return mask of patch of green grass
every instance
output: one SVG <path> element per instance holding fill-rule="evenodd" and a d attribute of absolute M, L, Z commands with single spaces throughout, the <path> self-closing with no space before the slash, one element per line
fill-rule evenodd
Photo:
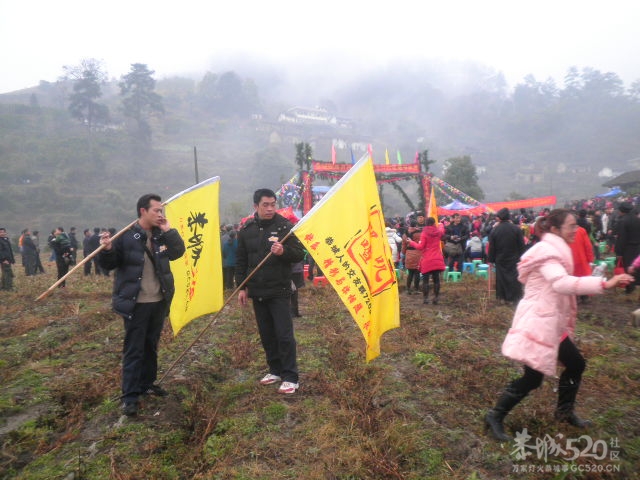
<path fill-rule="evenodd" d="M 278 402 L 272 402 L 267 405 L 262 409 L 264 420 L 268 423 L 276 424 L 282 421 L 285 417 L 288 409 L 287 406 L 282 403 Z"/>
<path fill-rule="evenodd" d="M 417 367 L 423 369 L 432 366 L 440 364 L 440 361 L 436 354 L 420 352 L 416 352 L 413 356 L 412 361 Z"/>

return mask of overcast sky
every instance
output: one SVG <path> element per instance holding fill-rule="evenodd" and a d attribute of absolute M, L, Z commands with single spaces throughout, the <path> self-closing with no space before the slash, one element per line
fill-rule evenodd
<path fill-rule="evenodd" d="M 132 63 L 143 63 L 156 72 L 156 79 L 176 74 L 201 76 L 208 70 L 219 72 L 213 59 L 247 53 L 276 64 L 284 64 L 297 58 L 323 57 L 314 67 L 326 72 L 333 67 L 326 59 L 329 51 L 355 69 L 382 65 L 397 59 L 473 61 L 502 71 L 511 87 L 531 72 L 540 81 L 552 76 L 560 86 L 568 67 L 589 67 L 619 74 L 627 87 L 640 77 L 640 1 L 552 0 L 525 1 L 460 0 L 456 1 L 404 0 L 377 2 L 354 0 L 271 0 L 181 1 L 115 0 L 100 2 L 88 0 L 0 0 L 0 93 L 38 85 L 40 80 L 55 81 L 62 73 L 62 65 L 78 65 L 83 57 L 102 60 L 110 77 L 119 77 L 128 72 Z M 335 71 L 336 79 L 349 72 Z"/>

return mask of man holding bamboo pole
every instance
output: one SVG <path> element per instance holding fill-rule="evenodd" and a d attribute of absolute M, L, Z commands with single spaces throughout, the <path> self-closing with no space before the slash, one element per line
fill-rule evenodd
<path fill-rule="evenodd" d="M 109 233 L 102 233 L 100 241 L 102 248 L 99 255 L 100 267 L 108 271 L 116 269 L 113 289 L 112 304 L 115 312 L 123 317 L 125 330 L 122 366 L 122 389 L 123 413 L 128 416 L 136 416 L 139 406 L 139 396 L 146 394 L 166 396 L 167 392 L 155 383 L 157 376 L 157 349 L 165 318 L 169 311 L 174 292 L 174 280 L 168 263 L 181 257 L 185 251 L 185 245 L 177 230 L 171 228 L 164 214 L 161 198 L 153 193 L 141 196 L 137 203 L 138 221 L 113 242 Z"/>

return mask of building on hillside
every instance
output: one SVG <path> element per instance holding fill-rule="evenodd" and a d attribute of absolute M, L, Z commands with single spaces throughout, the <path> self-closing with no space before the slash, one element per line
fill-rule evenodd
<path fill-rule="evenodd" d="M 623 190 L 628 191 L 632 191 L 640 189 L 640 170 L 634 170 L 632 171 L 626 172 L 613 178 L 602 184 L 603 186 L 611 188 L 615 187 L 619 187 Z"/>
<path fill-rule="evenodd" d="M 289 109 L 278 116 L 278 122 L 312 124 L 335 125 L 337 121 L 336 117 L 332 115 L 324 108 L 311 108 L 295 106 Z"/>

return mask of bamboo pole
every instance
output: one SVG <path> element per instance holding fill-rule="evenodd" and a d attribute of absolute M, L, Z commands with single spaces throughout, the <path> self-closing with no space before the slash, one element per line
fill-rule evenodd
<path fill-rule="evenodd" d="M 44 292 L 40 296 L 35 299 L 36 302 L 46 297 L 52 293 L 58 285 L 60 285 L 62 282 L 79 268 L 89 261 L 103 250 L 104 246 L 101 244 L 98 248 L 85 257 L 83 259 L 80 263 L 78 263 L 62 277 L 58 280 Z M 138 220 L 136 219 L 128 225 L 114 235 L 111 239 L 113 240 L 117 238 L 121 235 L 128 230 L 133 227 Z"/>

